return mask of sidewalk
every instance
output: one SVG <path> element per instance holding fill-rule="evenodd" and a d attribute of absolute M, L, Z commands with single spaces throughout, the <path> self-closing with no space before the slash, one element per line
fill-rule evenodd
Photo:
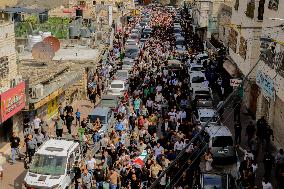
<path fill-rule="evenodd" d="M 24 165 L 23 160 L 17 160 L 17 163 L 12 165 L 9 163 L 10 157 L 9 158 L 10 152 L 10 148 L 8 145 L 5 149 L 6 156 L 7 160 L 7 163 L 3 165 L 4 171 L 4 175 L 3 180 L 0 180 L 0 189 L 22 189 L 24 188 L 23 183 L 24 178 L 26 174 L 27 170 L 24 169 Z M 81 114 L 81 119 L 83 118 L 87 118 L 87 117 L 94 106 L 93 105 L 90 101 L 86 100 L 81 100 L 79 101 L 75 101 L 72 105 L 75 112 L 76 112 L 78 107 Z M 75 120 L 74 123 L 71 130 L 72 130 L 72 134 L 76 134 L 77 132 L 77 127 L 75 127 Z M 54 137 L 55 135 L 55 131 L 53 123 L 50 128 L 50 132 Z M 67 129 L 65 125 L 63 133 L 67 133 Z M 23 152 L 24 152 L 24 148 L 19 149 Z"/>
<path fill-rule="evenodd" d="M 244 149 L 246 146 L 246 140 L 247 140 L 245 135 L 246 127 L 249 123 L 251 121 L 253 121 L 255 125 L 256 123 L 256 121 L 251 118 L 252 117 L 247 114 L 243 112 L 246 112 L 242 106 L 241 115 L 242 135 L 241 141 L 241 145 Z M 264 152 L 260 150 L 259 150 L 258 154 L 257 159 L 258 168 L 256 172 L 256 185 L 258 188 L 262 188 L 262 181 L 264 173 L 264 167 L 262 162 L 264 154 Z M 224 112 L 224 116 L 223 114 L 224 121 L 223 124 L 229 128 L 234 136 L 234 115 L 233 111 L 234 111 L 232 107 L 227 107 Z M 277 180 L 276 182 L 275 173 L 275 169 L 273 168 L 271 177 L 272 179 L 271 181 L 274 188 L 276 188 Z M 272 146 L 272 154 L 275 156 L 278 150 L 276 147 L 277 146 Z M 242 152 L 240 153 L 239 154 L 238 152 L 240 161 L 244 160 L 243 159 L 244 154 Z"/>

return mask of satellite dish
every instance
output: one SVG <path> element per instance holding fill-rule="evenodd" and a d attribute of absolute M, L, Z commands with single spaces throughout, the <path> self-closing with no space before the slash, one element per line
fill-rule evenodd
<path fill-rule="evenodd" d="M 52 36 L 48 36 L 50 37 L 46 37 L 43 41 L 43 43 L 47 44 L 51 46 L 54 52 L 57 52 L 60 48 L 60 41 L 56 38 Z"/>
<path fill-rule="evenodd" d="M 39 42 L 35 44 L 32 49 L 32 55 L 35 60 L 43 62 L 41 61 L 48 61 L 52 60 L 52 59 L 55 55 L 55 53 L 51 45 L 48 44 L 43 42 Z"/>

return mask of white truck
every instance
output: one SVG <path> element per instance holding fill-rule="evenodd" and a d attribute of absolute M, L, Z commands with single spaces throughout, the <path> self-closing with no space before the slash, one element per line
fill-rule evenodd
<path fill-rule="evenodd" d="M 66 189 L 71 187 L 73 179 L 75 175 L 72 170 L 74 166 L 75 162 L 80 162 L 82 158 L 81 149 L 79 143 L 75 141 L 70 139 L 56 138 L 52 138 L 42 144 L 36 152 L 30 165 L 27 173 L 24 179 L 24 184 L 27 189 L 47 188 L 54 189 Z"/>

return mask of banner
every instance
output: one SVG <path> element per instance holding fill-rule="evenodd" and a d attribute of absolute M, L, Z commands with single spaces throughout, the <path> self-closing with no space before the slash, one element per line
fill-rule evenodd
<path fill-rule="evenodd" d="M 0 122 L 2 123 L 14 115 L 18 112 L 25 107 L 26 103 L 25 86 L 25 82 L 22 82 L 15 87 L 8 90 L 0 95 L 0 106 L 1 110 L 0 115 Z"/>
<path fill-rule="evenodd" d="M 57 104 L 58 100 L 58 97 L 57 97 L 53 99 L 47 103 L 48 108 L 47 106 L 48 111 L 47 109 L 47 114 L 48 118 L 50 118 L 55 115 L 58 111 L 58 102 Z"/>

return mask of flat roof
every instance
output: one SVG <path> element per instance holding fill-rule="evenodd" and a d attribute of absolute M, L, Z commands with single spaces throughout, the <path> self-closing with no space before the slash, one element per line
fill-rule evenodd
<path fill-rule="evenodd" d="M 49 10 L 45 9 L 35 9 L 23 7 L 7 7 L 3 9 L 0 9 L 0 12 L 11 13 L 20 13 L 35 14 L 39 14 L 44 13 Z"/>
<path fill-rule="evenodd" d="M 84 46 L 73 46 L 75 47 L 61 48 L 56 52 L 54 57 L 53 60 L 58 61 L 70 60 L 79 61 L 86 61 L 91 60 L 93 61 L 97 59 L 99 55 L 100 52 L 99 49 L 94 49 Z M 20 60 L 31 60 L 33 59 L 32 54 L 31 52 L 25 51 L 19 55 Z"/>
<path fill-rule="evenodd" d="M 78 146 L 79 146 L 79 143 L 71 140 L 57 139 L 50 139 L 44 143 L 38 150 L 36 153 L 39 154 L 50 155 L 63 156 L 67 156 L 69 148 L 72 151 L 74 149 Z"/>

